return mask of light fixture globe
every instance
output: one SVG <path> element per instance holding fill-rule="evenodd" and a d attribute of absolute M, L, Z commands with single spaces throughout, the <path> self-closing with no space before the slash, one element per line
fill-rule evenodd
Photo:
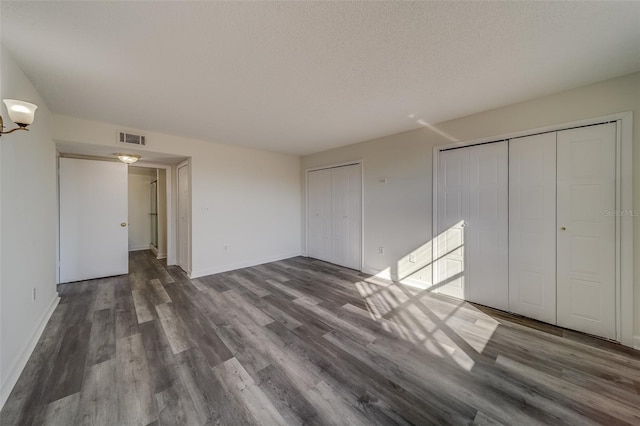
<path fill-rule="evenodd" d="M 118 153 L 113 154 L 122 162 L 129 165 L 134 163 L 138 161 L 141 157 L 140 155 L 134 154 Z"/>
<path fill-rule="evenodd" d="M 26 127 L 33 123 L 36 109 L 38 108 L 37 105 L 27 102 L 11 99 L 4 99 L 3 101 L 6 105 L 9 116 L 10 119 L 20 127 Z"/>

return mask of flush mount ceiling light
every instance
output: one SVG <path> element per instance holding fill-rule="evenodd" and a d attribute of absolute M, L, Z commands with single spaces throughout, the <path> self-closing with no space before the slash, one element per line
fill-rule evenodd
<path fill-rule="evenodd" d="M 33 123 L 36 109 L 38 108 L 37 105 L 22 101 L 10 99 L 4 99 L 3 101 L 6 105 L 9 117 L 18 127 L 5 132 L 4 129 L 2 117 L 0 115 L 0 135 L 12 133 L 17 130 L 24 130 L 28 131 L 27 126 Z"/>
<path fill-rule="evenodd" d="M 141 157 L 140 155 L 135 154 L 115 153 L 114 155 L 122 162 L 126 164 L 132 164 L 138 161 Z"/>

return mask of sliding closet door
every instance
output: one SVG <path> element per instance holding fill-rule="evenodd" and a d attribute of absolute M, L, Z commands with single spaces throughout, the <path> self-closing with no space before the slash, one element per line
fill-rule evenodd
<path fill-rule="evenodd" d="M 440 151 L 438 169 L 437 206 L 438 211 L 437 224 L 435 275 L 434 286 L 441 293 L 462 299 L 466 299 L 465 288 L 465 235 L 464 231 L 465 221 L 468 217 L 469 209 L 469 149 L 464 148 Z"/>
<path fill-rule="evenodd" d="M 556 132 L 537 135 L 509 140 L 509 311 L 552 324 L 556 324 Z"/>
<path fill-rule="evenodd" d="M 466 300 L 503 310 L 508 310 L 508 141 L 486 144 L 469 147 L 469 213 L 465 229 L 466 260 L 465 264 L 466 288 Z"/>
<path fill-rule="evenodd" d="M 332 222 L 332 173 L 331 169 L 319 170 L 308 172 L 308 255 L 311 257 L 331 262 L 333 261 Z"/>
<path fill-rule="evenodd" d="M 557 295 L 558 325 L 612 339 L 616 338 L 615 281 L 615 237 L 616 125 L 612 123 L 557 132 L 557 246 L 558 250 L 557 265 Z"/>
<path fill-rule="evenodd" d="M 361 177 L 360 164 L 332 168 L 333 220 L 334 263 L 347 267 L 360 270 L 361 266 L 361 198 Z"/>

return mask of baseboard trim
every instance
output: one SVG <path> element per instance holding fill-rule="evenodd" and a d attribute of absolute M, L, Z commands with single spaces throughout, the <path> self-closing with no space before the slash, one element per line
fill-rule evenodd
<path fill-rule="evenodd" d="M 257 258 L 235 263 L 196 270 L 190 272 L 189 277 L 191 279 L 214 274 L 231 271 L 234 270 L 249 267 L 277 261 L 299 256 L 301 255 L 300 252 Z"/>
<path fill-rule="evenodd" d="M 134 251 L 149 250 L 150 250 L 150 246 L 148 245 L 144 245 L 146 246 L 138 246 L 130 247 L 128 251 L 130 252 Z"/>
<path fill-rule="evenodd" d="M 161 259 L 166 259 L 167 257 L 167 253 L 158 253 L 156 256 L 156 258 L 160 260 Z"/>
<path fill-rule="evenodd" d="M 0 410 L 3 407 L 26 365 L 40 338 L 48 321 L 58 305 L 60 297 L 56 294 L 50 304 L 38 323 L 31 337 L 8 372 L 4 377 L 0 386 Z"/>
<path fill-rule="evenodd" d="M 633 341 L 633 348 L 637 350 L 640 350 L 640 336 L 634 336 Z"/>

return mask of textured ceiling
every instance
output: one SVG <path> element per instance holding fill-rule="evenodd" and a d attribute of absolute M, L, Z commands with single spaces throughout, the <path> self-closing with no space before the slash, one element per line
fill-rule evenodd
<path fill-rule="evenodd" d="M 256 3 L 232 2 L 1 2 L 2 43 L 6 45 L 54 112 L 223 143 L 243 145 L 296 154 L 306 154 L 390 134 L 545 95 L 640 70 L 640 2 L 374 2 L 278 2 Z"/>

